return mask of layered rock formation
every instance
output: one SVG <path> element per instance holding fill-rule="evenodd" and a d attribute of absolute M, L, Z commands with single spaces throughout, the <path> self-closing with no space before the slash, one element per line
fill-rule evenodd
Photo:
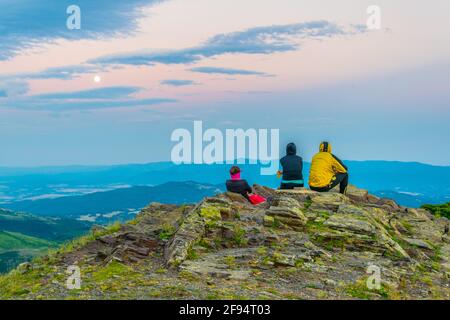
<path fill-rule="evenodd" d="M 10 298 L 137 298 L 141 299 L 162 298 L 232 298 L 323 299 L 371 298 L 376 299 L 450 299 L 450 237 L 448 233 L 449 219 L 437 218 L 424 210 L 401 207 L 391 200 L 378 198 L 354 187 L 350 187 L 346 196 L 335 192 L 319 193 L 304 189 L 279 191 L 255 185 L 256 191 L 269 199 L 266 203 L 254 207 L 239 195 L 228 193 L 205 199 L 195 206 L 179 206 L 152 204 L 141 212 L 135 220 L 111 232 L 99 230 L 90 239 L 35 262 L 24 272 L 16 272 L 0 280 L 0 289 L 6 289 L 4 296 Z M 80 266 L 84 285 L 78 292 L 64 288 L 64 269 L 70 265 Z M 17 277 L 26 288 L 21 294 L 15 294 L 5 284 L 9 277 Z M 374 288 L 367 284 L 373 280 L 372 270 L 378 270 L 380 283 Z"/>

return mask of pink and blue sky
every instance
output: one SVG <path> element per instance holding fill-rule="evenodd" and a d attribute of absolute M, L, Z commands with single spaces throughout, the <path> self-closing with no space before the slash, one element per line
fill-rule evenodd
<path fill-rule="evenodd" d="M 416 161 L 440 165 L 450 165 L 450 40 L 450 1 L 364 0 L 239 0 L 131 0 L 127 1 L 87 0 L 0 0 L 0 135 L 1 139 L 0 166 L 22 166 L 151 162 L 169 160 L 171 147 L 170 134 L 175 128 L 192 128 L 193 120 L 202 120 L 206 128 L 279 128 L 282 145 L 293 140 L 306 161 L 310 159 L 321 140 L 329 140 L 340 158 L 355 160 L 385 160 Z M 81 30 L 66 29 L 67 7 L 73 3 L 81 8 Z M 366 30 L 367 9 L 371 4 L 381 7 L 381 30 Z"/>

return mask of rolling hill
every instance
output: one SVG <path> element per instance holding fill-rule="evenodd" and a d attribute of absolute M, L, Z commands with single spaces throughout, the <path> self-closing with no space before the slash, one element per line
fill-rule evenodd
<path fill-rule="evenodd" d="M 0 248 L 6 248 L 9 250 L 33 249 L 47 248 L 53 245 L 53 243 L 49 241 L 25 235 L 18 233 L 4 231 L 0 231 Z"/>
<path fill-rule="evenodd" d="M 10 270 L 20 263 L 29 260 L 34 257 L 43 253 L 50 248 L 55 247 L 68 240 L 70 240 L 87 232 L 91 226 L 89 223 L 68 219 L 60 219 L 44 217 L 38 217 L 28 214 L 15 212 L 8 210 L 0 209 L 0 273 Z"/>

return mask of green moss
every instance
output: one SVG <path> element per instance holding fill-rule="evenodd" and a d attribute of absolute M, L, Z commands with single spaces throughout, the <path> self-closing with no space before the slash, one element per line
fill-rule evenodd
<path fill-rule="evenodd" d="M 196 281 L 198 281 L 200 279 L 199 276 L 195 275 L 194 273 L 183 270 L 178 273 L 178 277 L 186 280 L 191 282 Z"/>
<path fill-rule="evenodd" d="M 111 280 L 114 276 L 130 276 L 130 273 L 133 273 L 133 269 L 121 263 L 116 261 L 113 261 L 106 266 L 92 273 L 92 280 L 93 280 L 98 283 L 103 282 L 107 280 Z"/>
<path fill-rule="evenodd" d="M 197 244 L 202 247 L 207 249 L 211 249 L 212 247 L 212 245 L 211 240 L 203 238 L 199 240 Z"/>
<path fill-rule="evenodd" d="M 414 246 L 408 243 L 396 234 L 394 233 L 389 233 L 389 235 L 392 239 L 393 240 L 397 243 L 403 248 L 409 248 Z"/>
<path fill-rule="evenodd" d="M 215 206 L 203 206 L 200 211 L 200 216 L 201 216 L 207 220 L 221 220 L 220 208 L 219 208 Z"/>
<path fill-rule="evenodd" d="M 430 263 L 431 268 L 435 271 L 441 271 L 441 259 L 442 261 L 441 252 L 441 248 L 439 247 L 435 247 L 434 249 L 434 253 L 431 257 L 431 265 Z"/>
<path fill-rule="evenodd" d="M 202 206 L 199 212 L 199 216 L 203 218 L 205 224 L 208 229 L 212 229 L 220 227 L 221 225 L 222 220 L 221 215 L 221 206 L 205 205 L 203 206 Z"/>
<path fill-rule="evenodd" d="M 347 237 L 333 238 L 325 237 L 317 234 L 312 237 L 312 240 L 317 244 L 328 249 L 326 250 L 332 251 L 333 249 L 337 249 L 344 250 L 347 245 L 351 244 L 351 240 Z"/>
<path fill-rule="evenodd" d="M 311 199 L 307 199 L 304 203 L 304 209 L 306 209 L 310 208 L 312 204 L 312 200 Z"/>
<path fill-rule="evenodd" d="M 236 266 L 236 260 L 234 256 L 228 256 L 224 258 L 224 263 L 230 268 L 235 268 Z"/>
<path fill-rule="evenodd" d="M 272 257 L 268 256 L 267 256 L 263 258 L 262 263 L 265 265 L 273 265 L 273 261 Z"/>
<path fill-rule="evenodd" d="M 217 292 L 211 292 L 213 293 L 209 293 L 205 296 L 205 300 L 219 300 L 220 297 L 219 296 Z"/>
<path fill-rule="evenodd" d="M 16 270 L 14 270 L 8 274 L 0 277 L 0 298 L 5 299 L 17 299 L 27 294 L 35 292 L 41 287 L 41 275 L 35 271 L 31 271 L 27 273 L 23 274 Z"/>
<path fill-rule="evenodd" d="M 323 211 L 319 211 L 321 212 L 317 212 L 317 216 L 316 219 L 310 219 L 307 221 L 306 228 L 310 233 L 314 233 L 318 231 L 326 231 L 330 230 L 329 228 L 324 226 L 324 222 L 328 219 L 330 215 L 329 212 Z"/>
<path fill-rule="evenodd" d="M 433 283 L 432 279 L 428 276 L 425 275 L 421 277 L 420 280 L 421 282 L 426 284 L 430 286 L 434 285 L 433 284 Z"/>
<path fill-rule="evenodd" d="M 318 214 L 318 216 L 324 218 L 326 220 L 330 217 L 330 213 L 327 211 L 319 211 Z"/>
<path fill-rule="evenodd" d="M 258 255 L 265 255 L 267 252 L 267 247 L 261 246 L 262 247 L 258 247 L 256 251 Z"/>
<path fill-rule="evenodd" d="M 176 284 L 178 285 L 169 285 L 161 288 L 160 295 L 162 297 L 173 299 L 176 298 L 186 297 L 190 295 L 190 293 L 186 288 L 185 286 Z"/>
<path fill-rule="evenodd" d="M 163 274 L 167 273 L 168 270 L 164 268 L 160 268 L 156 270 L 155 269 L 155 273 L 159 274 Z"/>
<path fill-rule="evenodd" d="M 222 245 L 222 239 L 219 235 L 218 237 L 214 237 L 213 241 L 212 239 L 215 248 L 220 248 Z"/>
<path fill-rule="evenodd" d="M 280 252 L 275 251 L 274 253 L 273 251 L 272 257 L 272 261 L 275 262 L 282 261 L 284 257 L 283 256 Z"/>
<path fill-rule="evenodd" d="M 427 268 L 424 264 L 420 263 L 416 265 L 416 270 L 420 272 L 427 272 Z"/>
<path fill-rule="evenodd" d="M 190 260 L 195 260 L 199 258 L 199 253 L 195 250 L 194 246 L 193 246 L 189 248 L 187 252 L 187 259 Z"/>
<path fill-rule="evenodd" d="M 159 236 L 159 239 L 163 240 L 167 240 L 171 238 L 174 234 L 176 230 L 175 227 L 167 223 L 166 223 L 162 225 L 162 228 L 158 236 Z"/>
<path fill-rule="evenodd" d="M 296 259 L 295 264 L 296 267 L 299 268 L 303 268 L 305 264 L 305 261 L 302 259 Z"/>
<path fill-rule="evenodd" d="M 429 205 L 431 204 L 422 205 L 421 208 L 425 209 L 434 215 L 438 217 L 445 217 L 448 219 L 450 219 L 450 202 L 447 202 L 447 203 L 439 205 Z"/>
<path fill-rule="evenodd" d="M 265 215 L 264 218 L 264 224 L 265 226 L 274 228 L 278 228 L 282 225 L 281 224 L 278 220 L 271 216 Z"/>
<path fill-rule="evenodd" d="M 320 266 L 326 265 L 325 264 L 321 258 L 320 257 L 316 257 L 314 260 L 315 264 L 319 265 Z"/>
<path fill-rule="evenodd" d="M 412 234 L 414 230 L 413 231 L 413 227 L 409 222 L 405 221 L 402 221 L 401 224 L 406 230 L 409 234 Z"/>
<path fill-rule="evenodd" d="M 267 225 L 272 225 L 274 222 L 274 218 L 271 216 L 265 215 L 264 218 L 264 223 Z"/>
<path fill-rule="evenodd" d="M 347 285 L 344 289 L 346 294 L 350 296 L 355 298 L 367 300 L 373 298 L 374 294 L 379 296 L 385 299 L 392 299 L 398 297 L 389 287 L 382 283 L 379 289 L 369 289 L 366 283 L 366 279 L 360 279 L 353 284 Z"/>
<path fill-rule="evenodd" d="M 242 229 L 239 225 L 235 225 L 234 228 L 233 240 L 236 245 L 239 246 L 245 245 L 247 244 L 247 240 L 245 237 L 246 233 L 244 229 Z"/>

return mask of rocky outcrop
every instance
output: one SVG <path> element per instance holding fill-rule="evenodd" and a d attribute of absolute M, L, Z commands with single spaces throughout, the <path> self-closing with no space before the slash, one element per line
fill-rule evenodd
<path fill-rule="evenodd" d="M 167 241 L 179 227 L 179 223 L 183 218 L 186 213 L 192 207 L 181 207 L 156 203 L 153 203 L 142 211 L 133 222 L 119 226 L 112 226 L 110 229 L 99 226 L 93 227 L 92 236 L 96 241 L 91 241 L 79 249 L 69 253 L 64 256 L 64 261 L 68 264 L 74 264 L 84 259 L 91 263 L 106 265 L 113 261 L 124 263 L 136 263 L 148 258 L 152 253 L 157 252 L 166 246 Z"/>
<path fill-rule="evenodd" d="M 135 278 L 120 274 L 120 289 L 147 298 L 155 286 L 164 291 L 166 286 L 183 288 L 184 295 L 179 296 L 180 291 L 167 293 L 167 298 L 288 298 L 316 298 L 339 299 L 346 298 L 402 299 L 421 298 L 450 299 L 450 256 L 449 219 L 435 217 L 424 210 L 401 207 L 393 201 L 372 196 L 367 191 L 351 186 L 345 196 L 336 192 L 320 193 L 304 189 L 281 191 L 259 186 L 253 186 L 269 200 L 255 207 L 240 195 L 228 193 L 205 199 L 195 206 L 176 206 L 153 204 L 143 210 L 135 220 L 114 230 L 96 230 L 93 239 L 69 252 L 63 252 L 47 261 L 57 261 L 58 267 L 76 263 L 85 266 L 85 274 L 91 275 L 97 285 L 103 270 L 119 262 L 131 274 L 137 273 Z M 381 277 L 381 286 L 377 289 L 370 289 L 365 285 L 371 267 L 379 268 Z M 30 294 L 31 297 L 61 290 L 49 274 L 39 283 L 50 283 L 41 290 Z M 107 278 L 102 294 L 114 298 L 119 289 L 107 291 L 108 286 L 119 286 L 118 280 Z M 40 266 L 30 265 L 19 270 L 24 274 L 38 272 Z M 93 286 L 88 292 L 92 295 L 96 292 Z M 145 284 L 148 277 L 153 285 Z"/>
<path fill-rule="evenodd" d="M 267 210 L 264 218 L 264 222 L 266 226 L 282 226 L 289 229 L 296 230 L 301 230 L 306 224 L 308 219 L 303 212 L 303 206 L 295 199 L 283 196 L 278 196 L 272 201 L 273 205 Z"/>

